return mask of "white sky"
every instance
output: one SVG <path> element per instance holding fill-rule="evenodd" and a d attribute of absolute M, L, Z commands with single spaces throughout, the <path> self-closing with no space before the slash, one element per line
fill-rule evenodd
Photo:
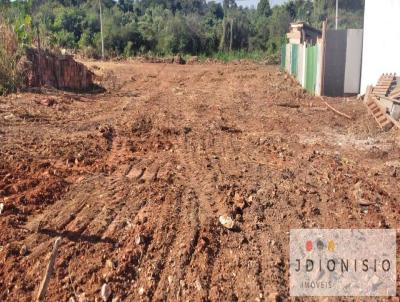
<path fill-rule="evenodd" d="M 256 8 L 259 1 L 260 0 L 236 0 L 236 2 L 238 5 L 245 6 L 249 6 L 247 7 L 254 6 Z M 288 0 L 270 0 L 270 4 L 272 5 L 281 4 L 287 1 Z"/>
<path fill-rule="evenodd" d="M 242 6 L 249 7 L 254 6 L 254 8 L 256 8 L 259 1 L 260 0 L 236 0 L 236 2 L 238 6 Z M 289 0 L 269 0 L 272 7 L 273 6 L 277 4 L 281 4 L 288 1 Z M 206 0 L 209 1 L 213 1 L 221 3 L 224 1 L 222 0 Z"/>

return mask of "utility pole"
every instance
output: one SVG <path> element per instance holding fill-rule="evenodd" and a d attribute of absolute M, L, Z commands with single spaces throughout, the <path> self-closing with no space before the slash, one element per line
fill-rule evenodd
<path fill-rule="evenodd" d="M 336 0 L 336 16 L 335 20 L 336 22 L 336 26 L 335 27 L 337 31 L 338 29 L 338 0 Z"/>
<path fill-rule="evenodd" d="M 102 11 L 101 0 L 99 0 L 100 19 L 100 23 L 101 37 L 102 58 L 104 61 L 104 43 L 103 28 Z"/>
<path fill-rule="evenodd" d="M 220 47 L 219 47 L 222 51 L 226 50 L 226 34 L 228 19 L 227 17 L 229 5 L 229 0 L 223 0 L 223 11 L 224 15 L 223 20 L 223 29 L 222 36 L 220 42 Z"/>

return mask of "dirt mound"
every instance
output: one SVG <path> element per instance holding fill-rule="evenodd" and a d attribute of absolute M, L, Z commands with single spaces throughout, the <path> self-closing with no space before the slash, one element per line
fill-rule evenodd
<path fill-rule="evenodd" d="M 39 51 L 38 49 L 28 48 L 26 51 L 26 57 L 22 59 L 19 67 L 25 76 L 25 83 L 27 87 L 39 87 L 43 85 L 48 85 L 57 89 L 66 90 L 85 91 L 93 88 L 93 73 L 87 69 L 85 65 L 74 60 L 72 56 L 68 55 L 57 55 L 48 51 Z"/>

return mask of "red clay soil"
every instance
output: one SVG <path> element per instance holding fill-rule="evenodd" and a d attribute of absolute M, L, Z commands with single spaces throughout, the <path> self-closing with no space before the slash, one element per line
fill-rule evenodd
<path fill-rule="evenodd" d="M 399 131 L 381 132 L 361 102 L 354 99 L 328 99 L 329 104 L 354 118 L 350 120 L 336 114 L 316 98 L 306 95 L 296 83 L 275 67 L 247 63 L 178 65 L 131 62 L 116 63 L 87 62 L 108 91 L 101 94 L 79 94 L 48 91 L 40 94 L 24 93 L 0 98 L 0 200 L 5 206 L 0 218 L 0 301 L 31 301 L 35 299 L 55 238 L 60 236 L 62 240 L 47 294 L 46 301 L 101 301 L 100 290 L 103 283 L 109 283 L 114 301 L 259 301 L 289 300 L 288 261 L 289 230 L 295 228 L 399 228 L 400 166 Z M 235 231 L 226 230 L 218 221 L 219 215 L 232 215 L 237 226 Z M 366 206 L 359 203 L 360 196 L 372 203 Z"/>

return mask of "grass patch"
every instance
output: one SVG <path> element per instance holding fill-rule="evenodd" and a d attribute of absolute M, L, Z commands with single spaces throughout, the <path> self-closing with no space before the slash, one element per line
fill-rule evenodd
<path fill-rule="evenodd" d="M 239 50 L 237 51 L 219 51 L 214 53 L 208 54 L 200 54 L 196 56 L 200 62 L 205 62 L 209 59 L 225 62 L 235 61 L 242 60 L 247 60 L 269 64 L 280 64 L 280 54 L 271 54 L 266 52 L 258 51 L 253 51 Z M 167 55 L 164 55 L 151 52 L 145 53 L 140 55 L 146 59 L 161 60 L 175 57 L 176 56 L 171 54 Z M 182 58 L 186 61 L 190 60 L 194 56 L 190 54 L 181 54 Z"/>
<path fill-rule="evenodd" d="M 202 62 L 210 58 L 215 59 L 219 61 L 227 62 L 241 60 L 249 60 L 259 62 L 265 62 L 269 64 L 279 64 L 279 57 L 276 55 L 272 55 L 265 52 L 259 51 L 250 51 L 240 50 L 238 51 L 233 51 L 229 52 L 221 51 L 216 52 L 210 55 L 200 55 L 199 58 Z"/>

